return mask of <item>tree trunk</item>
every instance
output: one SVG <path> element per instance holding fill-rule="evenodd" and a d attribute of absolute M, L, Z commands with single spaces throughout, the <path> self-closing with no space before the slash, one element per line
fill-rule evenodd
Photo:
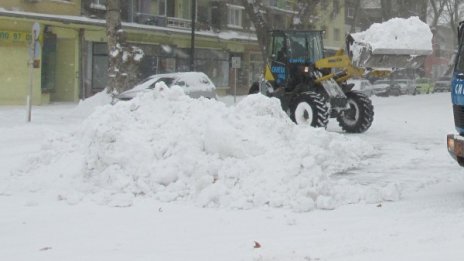
<path fill-rule="evenodd" d="M 255 27 L 258 44 L 260 48 L 263 59 L 266 65 L 268 60 L 267 51 L 269 47 L 270 38 L 269 33 L 271 29 L 263 14 L 264 8 L 261 0 L 250 1 L 248 0 L 241 0 L 242 4 L 245 8 L 245 11 Z"/>
<path fill-rule="evenodd" d="M 123 33 L 121 25 L 121 17 L 120 0 L 107 0 L 106 25 L 107 36 L 108 52 L 108 77 L 107 92 L 114 94 L 120 93 L 124 88 L 125 77 L 122 71 L 122 50 L 121 46 L 124 44 Z"/>

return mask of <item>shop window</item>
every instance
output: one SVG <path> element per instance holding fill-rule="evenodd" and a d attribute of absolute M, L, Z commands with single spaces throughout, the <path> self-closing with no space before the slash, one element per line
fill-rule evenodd
<path fill-rule="evenodd" d="M 158 58 L 157 56 L 149 55 L 144 55 L 140 65 L 140 70 L 141 78 L 145 78 L 151 75 L 159 73 L 158 72 Z"/>
<path fill-rule="evenodd" d="M 104 43 L 93 43 L 92 58 L 92 92 L 94 93 L 102 91 L 107 85 L 108 78 L 107 76 L 108 64 L 107 45 Z"/>
<path fill-rule="evenodd" d="M 51 91 L 55 89 L 55 79 L 57 52 L 57 37 L 55 34 L 46 32 L 44 35 L 44 39 L 42 51 L 42 56 L 41 79 L 41 85 L 42 91 Z"/>

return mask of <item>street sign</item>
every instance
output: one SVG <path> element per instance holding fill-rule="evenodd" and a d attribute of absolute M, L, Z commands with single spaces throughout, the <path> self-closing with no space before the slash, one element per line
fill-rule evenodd
<path fill-rule="evenodd" d="M 32 31 L 32 36 L 34 41 L 37 41 L 39 39 L 40 31 L 40 24 L 36 22 L 33 24 Z"/>
<path fill-rule="evenodd" d="M 232 68 L 235 69 L 239 69 L 241 66 L 241 57 L 237 56 L 231 58 Z"/>
<path fill-rule="evenodd" d="M 36 41 L 33 41 L 31 48 L 29 50 L 29 56 L 32 60 L 36 60 L 40 59 L 40 55 L 41 47 L 40 42 Z"/>

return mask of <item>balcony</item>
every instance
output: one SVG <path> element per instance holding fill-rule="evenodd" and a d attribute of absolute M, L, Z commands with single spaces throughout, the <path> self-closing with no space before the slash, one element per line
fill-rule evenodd
<path fill-rule="evenodd" d="M 191 20 L 180 18 L 172 17 L 160 16 L 142 13 L 137 13 L 136 16 L 136 22 L 141 24 L 154 25 L 158 26 L 174 28 L 181 29 L 190 29 L 191 27 Z"/>

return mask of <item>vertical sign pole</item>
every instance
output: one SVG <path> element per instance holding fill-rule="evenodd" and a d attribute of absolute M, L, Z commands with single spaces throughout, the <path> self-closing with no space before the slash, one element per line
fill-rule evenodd
<path fill-rule="evenodd" d="M 237 89 L 237 68 L 234 68 L 234 76 L 235 74 L 234 79 L 234 104 L 236 103 Z"/>
<path fill-rule="evenodd" d="M 27 122 L 31 122 L 31 112 L 32 108 L 31 107 L 32 99 L 33 81 L 33 60 L 32 55 L 29 61 L 29 90 L 27 98 Z M 32 47 L 33 52 L 35 48 L 36 47 Z"/>
<path fill-rule="evenodd" d="M 38 57 L 38 40 L 40 32 L 40 26 L 38 23 L 34 23 L 32 27 L 32 35 L 30 51 L 30 57 L 29 64 L 30 68 L 29 75 L 30 80 L 29 85 L 29 93 L 27 97 L 27 122 L 31 122 L 32 101 L 33 89 L 33 78 L 34 60 L 39 58 Z"/>
<path fill-rule="evenodd" d="M 231 58 L 231 63 L 232 67 L 234 70 L 234 103 L 236 103 L 237 89 L 237 69 L 241 68 L 240 67 L 240 57 L 238 56 Z"/>

